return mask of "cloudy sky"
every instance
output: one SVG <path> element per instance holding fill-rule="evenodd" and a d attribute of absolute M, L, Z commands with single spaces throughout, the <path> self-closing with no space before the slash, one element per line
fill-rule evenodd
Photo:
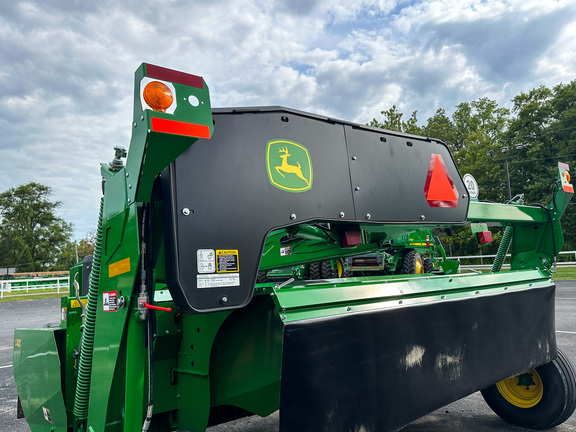
<path fill-rule="evenodd" d="M 417 109 L 422 123 L 440 107 L 451 113 L 456 104 L 487 96 L 508 107 L 511 97 L 541 85 L 551 86 L 576 79 L 576 0 L 285 0 L 136 1 L 98 0 L 0 0 L 0 191 L 35 180 L 53 187 L 54 198 L 62 202 L 61 216 L 75 225 L 77 240 L 96 225 L 100 191 L 99 163 L 112 160 L 114 145 L 128 146 L 132 111 L 133 74 L 140 63 L 147 62 L 203 76 L 210 87 L 213 106 L 281 105 L 365 124 L 394 104 L 406 115 Z"/>

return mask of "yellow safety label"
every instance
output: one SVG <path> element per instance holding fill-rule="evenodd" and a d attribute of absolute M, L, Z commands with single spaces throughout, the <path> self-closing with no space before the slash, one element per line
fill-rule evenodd
<path fill-rule="evenodd" d="M 238 250 L 216 250 L 217 269 L 217 273 L 226 273 L 239 272 Z"/>
<path fill-rule="evenodd" d="M 126 258 L 124 259 L 114 263 L 110 264 L 108 268 L 109 272 L 109 276 L 110 278 L 115 276 L 129 272 L 131 270 L 130 263 L 130 258 Z"/>
<path fill-rule="evenodd" d="M 72 299 L 74 300 L 71 300 L 70 307 L 73 308 L 78 308 L 80 307 L 80 303 L 76 299 Z M 82 302 L 85 307 L 86 305 L 88 300 L 86 299 L 81 299 Z"/>

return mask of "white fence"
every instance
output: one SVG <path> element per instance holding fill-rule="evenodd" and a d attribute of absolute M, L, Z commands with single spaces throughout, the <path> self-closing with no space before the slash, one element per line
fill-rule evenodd
<path fill-rule="evenodd" d="M 487 268 L 491 268 L 494 259 L 497 255 L 472 255 L 468 256 L 458 256 L 448 257 L 448 259 L 458 260 L 461 264 L 459 268 L 464 269 Z M 562 251 L 557 254 L 560 255 L 566 255 L 570 256 L 574 258 L 574 260 L 567 261 L 563 261 L 557 260 L 556 267 L 571 267 L 576 266 L 576 251 Z M 510 266 L 509 262 L 510 254 L 507 253 L 505 263 L 503 264 L 503 268 L 509 268 Z M 467 260 L 480 260 L 480 264 L 462 264 Z"/>
<path fill-rule="evenodd" d="M 69 284 L 69 276 L 65 276 L 63 277 L 41 278 L 4 280 L 0 282 L 0 299 L 5 297 L 8 293 L 12 297 L 32 295 L 39 295 L 33 291 L 47 290 L 47 293 L 59 293 L 68 290 Z"/>

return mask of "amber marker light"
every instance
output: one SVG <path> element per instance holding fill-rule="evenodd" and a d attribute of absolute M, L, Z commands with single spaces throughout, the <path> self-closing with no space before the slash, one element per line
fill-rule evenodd
<path fill-rule="evenodd" d="M 174 98 L 172 92 L 169 87 L 162 83 L 158 81 L 152 81 L 147 84 L 144 89 L 143 94 L 143 98 L 147 105 L 155 111 L 164 112 L 172 105 Z"/>

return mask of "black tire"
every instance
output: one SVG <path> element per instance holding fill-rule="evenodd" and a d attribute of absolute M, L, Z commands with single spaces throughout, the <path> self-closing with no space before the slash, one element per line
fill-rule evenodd
<path fill-rule="evenodd" d="M 267 276 L 267 272 L 263 271 L 259 271 L 257 274 L 257 283 L 264 283 L 268 282 Z"/>
<path fill-rule="evenodd" d="M 431 259 L 429 258 L 424 258 L 423 261 L 423 269 L 424 273 L 432 273 L 433 269 L 433 264 Z"/>
<path fill-rule="evenodd" d="M 422 259 L 419 253 L 413 249 L 409 249 L 405 254 L 403 259 L 402 266 L 402 274 L 412 274 L 423 273 L 423 266 Z"/>
<path fill-rule="evenodd" d="M 320 262 L 316 262 L 314 263 L 310 263 L 308 271 L 310 281 L 311 280 L 321 279 L 322 278 L 321 269 L 321 264 Z"/>
<path fill-rule="evenodd" d="M 562 351 L 558 349 L 558 355 L 556 359 L 544 365 L 538 367 L 524 374 L 500 382 L 489 387 L 481 392 L 486 402 L 493 411 L 505 421 L 520 427 L 535 429 L 546 429 L 554 427 L 566 421 L 572 414 L 576 407 L 576 372 L 573 365 Z M 530 397 L 523 399 L 514 399 L 516 392 L 514 386 L 525 387 L 519 383 L 520 379 L 527 379 L 532 382 L 526 386 L 526 390 L 530 392 Z M 523 389 L 519 391 L 525 393 Z"/>
<path fill-rule="evenodd" d="M 336 277 L 332 268 L 331 263 L 330 261 L 323 261 L 321 264 L 321 274 L 323 279 L 328 279 Z"/>

